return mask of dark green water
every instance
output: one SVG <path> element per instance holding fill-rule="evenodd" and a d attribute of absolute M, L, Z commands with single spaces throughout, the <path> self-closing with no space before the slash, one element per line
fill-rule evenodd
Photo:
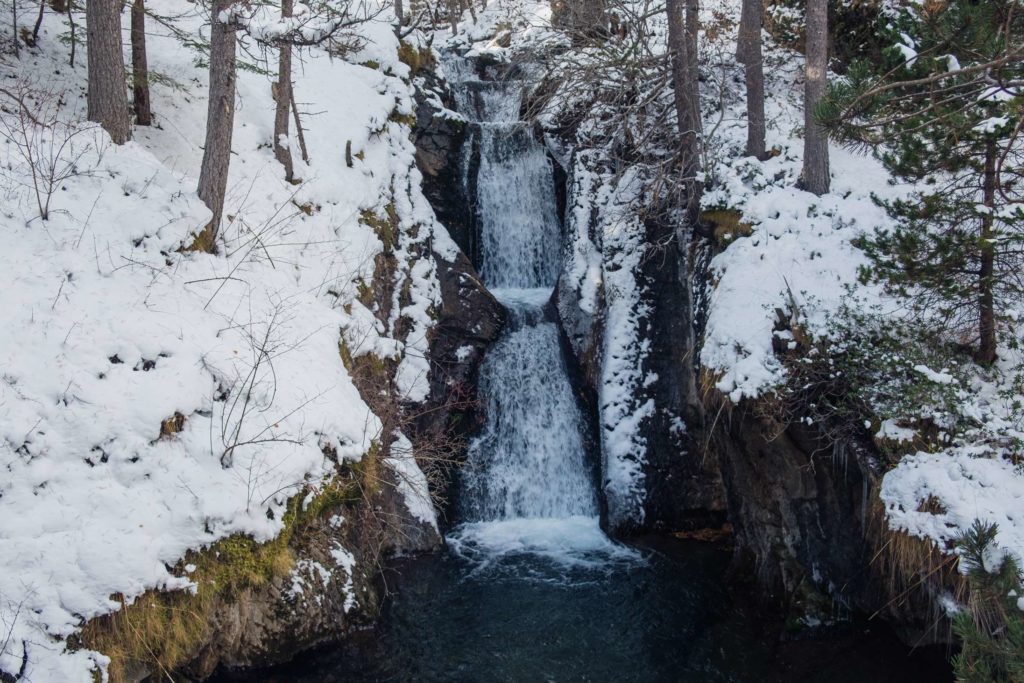
<path fill-rule="evenodd" d="M 330 683 L 347 681 L 502 682 L 714 682 L 903 683 L 951 681 L 944 651 L 909 651 L 881 630 L 854 629 L 842 638 L 780 644 L 751 608 L 728 591 L 724 579 L 729 555 L 709 544 L 658 538 L 637 545 L 643 561 L 612 560 L 603 566 L 574 564 L 512 553 L 489 565 L 448 552 L 402 562 L 389 578 L 390 597 L 379 625 L 350 639 L 346 644 L 327 648 L 274 671 L 238 675 L 232 679 L 270 683 Z"/>

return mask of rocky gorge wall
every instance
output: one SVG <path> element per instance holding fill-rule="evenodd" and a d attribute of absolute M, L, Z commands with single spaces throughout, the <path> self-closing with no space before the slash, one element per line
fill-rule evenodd
<path fill-rule="evenodd" d="M 780 611 L 794 630 L 842 625 L 855 614 L 884 616 L 909 643 L 948 642 L 949 621 L 937 607 L 941 593 L 956 586 L 946 560 L 906 537 L 888 531 L 877 494 L 883 470 L 872 442 L 832 444 L 819 427 L 803 425 L 797 418 L 783 428 L 764 417 L 756 401 L 748 399 L 735 406 L 707 382 L 698 361 L 711 277 L 710 257 L 723 246 L 714 240 L 710 226 L 682 250 L 673 226 L 630 210 L 621 181 L 602 167 L 602 159 L 577 148 L 572 129 L 545 130 L 563 214 L 563 267 L 554 300 L 580 394 L 596 423 L 603 525 L 613 534 L 627 535 L 656 530 L 682 532 L 731 525 L 735 548 L 734 575 L 753 578 L 764 604 Z M 630 449 L 622 459 L 636 471 L 629 486 L 616 490 L 617 463 L 610 456 L 618 420 L 632 429 Z M 472 154 L 451 157 L 452 173 L 469 173 Z M 471 209 L 461 243 L 465 249 L 474 243 Z M 611 411 L 609 395 L 626 387 L 626 394 Z M 632 364 L 633 375 L 622 372 L 622 366 Z M 631 315 L 620 314 L 627 300 Z M 630 334 L 632 346 L 621 343 Z"/>

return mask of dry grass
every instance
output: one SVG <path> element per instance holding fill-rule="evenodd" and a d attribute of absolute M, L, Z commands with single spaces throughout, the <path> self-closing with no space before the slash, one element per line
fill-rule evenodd
<path fill-rule="evenodd" d="M 966 577 L 958 571 L 958 556 L 943 551 L 934 542 L 913 536 L 903 531 L 891 529 L 886 519 L 884 506 L 874 490 L 865 533 L 873 544 L 874 552 L 871 562 L 871 568 L 889 598 L 872 616 L 888 612 L 899 612 L 905 609 L 931 611 L 933 620 L 932 629 L 949 629 L 948 619 L 937 603 L 936 597 L 945 593 L 962 605 L 970 598 Z M 944 639 L 948 639 L 949 633 L 936 633 Z"/>

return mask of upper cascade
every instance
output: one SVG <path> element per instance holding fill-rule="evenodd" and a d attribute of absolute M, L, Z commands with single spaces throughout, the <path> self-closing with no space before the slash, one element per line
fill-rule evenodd
<path fill-rule="evenodd" d="M 559 272 L 561 230 L 556 208 L 552 163 L 543 145 L 537 141 L 528 125 L 519 118 L 524 83 L 514 80 L 491 81 L 478 79 L 468 60 L 452 58 L 444 63 L 454 90 L 459 110 L 473 125 L 468 144 L 478 146 L 480 162 L 476 178 L 475 201 L 481 236 L 480 274 L 490 288 L 553 288 Z"/>

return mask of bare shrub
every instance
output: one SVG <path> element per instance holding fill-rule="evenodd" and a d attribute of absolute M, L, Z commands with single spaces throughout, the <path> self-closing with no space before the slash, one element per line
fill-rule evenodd
<path fill-rule="evenodd" d="M 49 220 L 53 196 L 68 179 L 90 172 L 81 165 L 85 155 L 97 149 L 96 139 L 92 134 L 96 126 L 75 120 L 64 120 L 58 115 L 64 102 L 64 92 L 40 87 L 27 79 L 20 79 L 9 89 L 0 89 L 0 94 L 5 98 L 0 117 L 0 135 L 10 151 L 6 165 L 2 169 L 9 182 L 30 190 L 35 199 L 39 219 Z"/>

